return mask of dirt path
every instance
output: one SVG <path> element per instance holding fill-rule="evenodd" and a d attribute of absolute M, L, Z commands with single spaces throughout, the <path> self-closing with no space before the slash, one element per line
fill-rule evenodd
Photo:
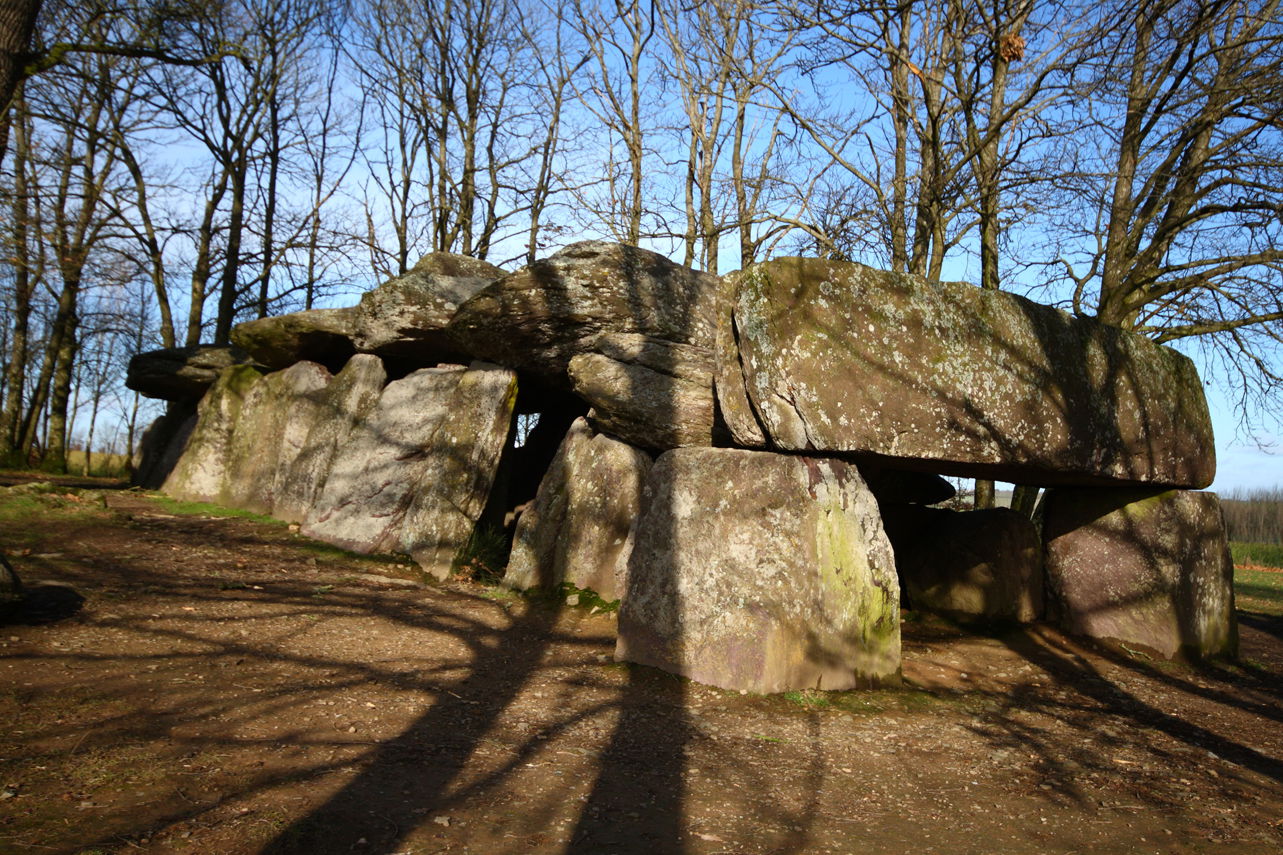
<path fill-rule="evenodd" d="M 1198 670 L 1107 653 L 1045 629 L 995 638 L 970 636 L 938 623 L 905 624 L 905 690 L 777 697 L 739 695 L 612 663 L 613 616 L 531 602 L 467 582 L 419 589 L 388 578 L 401 570 L 312 545 L 280 526 L 235 519 L 177 518 L 137 493 L 113 493 L 108 507 L 51 512 L 37 524 L 0 520 L 0 539 L 26 577 L 69 585 L 38 590 L 44 620 L 81 608 L 51 623 L 0 625 L 0 852 L 381 853 L 1005 853 L 1278 853 L 1283 841 L 1283 622 L 1248 615 L 1242 623 L 1242 668 Z"/>

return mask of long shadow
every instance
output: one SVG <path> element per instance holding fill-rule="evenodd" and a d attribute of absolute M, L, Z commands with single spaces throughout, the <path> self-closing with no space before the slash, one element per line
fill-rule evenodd
<path fill-rule="evenodd" d="M 684 842 L 687 748 L 695 734 L 687 711 L 688 693 L 684 680 L 657 675 L 641 665 L 631 665 L 610 741 L 598 761 L 599 772 L 565 851 L 569 853 L 683 853 L 686 849 Z M 623 249 L 627 300 L 637 329 L 644 331 L 658 314 L 672 339 L 687 343 L 701 340 L 696 327 L 713 319 L 700 316 L 699 277 L 673 274 L 649 254 L 627 246 Z M 630 560 L 627 573 L 642 576 L 644 584 L 667 600 L 654 606 L 657 614 L 682 615 L 679 586 L 670 582 L 677 570 L 669 566 L 644 566 Z M 654 506 L 644 512 L 649 524 L 672 539 L 678 533 L 675 508 Z M 671 421 L 678 411 L 675 398 L 654 402 L 657 422 Z M 662 709 L 656 705 L 655 679 L 665 680 L 668 696 Z M 669 650 L 675 662 L 682 661 L 684 639 L 678 637 Z M 674 376 L 678 374 L 675 364 L 656 366 Z M 652 737 L 662 732 L 661 741 Z"/>
<path fill-rule="evenodd" d="M 319 808 L 290 824 L 261 851 L 271 853 L 347 852 L 360 848 L 362 852 L 391 853 L 412 830 L 462 797 L 447 792 L 483 739 L 537 668 L 548 647 L 556 613 L 549 609 L 534 609 L 487 643 L 474 645 L 476 654 L 469 666 L 470 673 L 437 698 L 429 710 L 398 736 L 379 745 L 368 757 L 365 768 Z M 490 682 L 486 688 L 470 686 L 471 677 L 498 671 L 510 676 L 504 681 Z"/>
<path fill-rule="evenodd" d="M 1107 710 L 1130 719 L 1136 726 L 1157 730 L 1190 747 L 1208 751 L 1225 760 L 1283 784 L 1283 762 L 1171 713 L 1159 709 L 1111 680 L 1089 661 L 1067 649 L 1058 651 L 1052 645 L 1041 643 L 1030 634 L 1020 633 L 1003 639 L 1007 646 L 1032 664 L 1055 676 Z M 1155 668 L 1140 665 L 1104 650 L 1103 654 L 1116 665 L 1134 670 L 1148 677 L 1161 679 L 1165 676 Z M 1225 696 L 1212 696 L 1213 701 L 1229 702 Z M 1249 712 L 1261 714 L 1260 707 L 1245 708 Z"/>
<path fill-rule="evenodd" d="M 1239 622 L 1271 636 L 1283 642 L 1283 616 L 1239 611 L 1238 616 Z M 1279 691 L 1283 694 L 1283 686 L 1278 686 Z"/>

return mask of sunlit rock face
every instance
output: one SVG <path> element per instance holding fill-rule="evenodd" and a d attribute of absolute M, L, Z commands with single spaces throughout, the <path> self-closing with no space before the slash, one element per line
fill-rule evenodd
<path fill-rule="evenodd" d="M 320 496 L 336 457 L 357 425 L 362 424 L 378 403 L 386 382 L 386 373 L 380 359 L 369 354 L 358 354 L 350 359 L 321 395 L 308 398 L 280 437 L 281 443 L 289 449 L 282 451 L 282 465 L 278 466 L 271 514 L 290 522 L 302 523 Z"/>
<path fill-rule="evenodd" d="M 314 361 L 337 371 L 354 352 L 353 339 L 357 313 L 354 307 L 309 310 L 251 320 L 235 325 L 230 332 L 233 343 L 250 355 L 255 362 L 273 371 L 286 368 L 300 361 Z"/>
<path fill-rule="evenodd" d="M 387 385 L 367 418 L 353 427 L 346 442 L 337 451 L 322 493 L 309 512 L 302 531 L 310 536 L 361 553 L 408 553 L 431 575 L 443 579 L 471 536 L 488 498 L 512 422 L 516 396 L 516 376 L 509 370 L 476 362 L 472 367 L 450 366 L 422 369 Z"/>
<path fill-rule="evenodd" d="M 428 255 L 403 276 L 395 277 L 363 295 L 357 308 L 353 341 L 356 350 L 421 365 L 456 359 L 461 355 L 445 332 L 458 307 L 484 288 L 505 275 L 505 271 L 486 262 L 453 253 L 437 252 Z"/>
<path fill-rule="evenodd" d="M 842 462 L 743 450 L 688 448 L 660 455 L 648 478 L 628 563 L 620 614 L 617 659 L 655 666 L 715 686 L 759 692 L 812 688 L 841 689 L 898 681 L 900 662 L 899 592 L 891 549 L 880 522 L 877 505 L 854 466 Z"/>
<path fill-rule="evenodd" d="M 315 361 L 336 372 L 357 352 L 375 354 L 412 367 L 428 367 L 446 361 L 468 361 L 444 332 L 460 304 L 506 273 L 500 268 L 476 259 L 450 253 L 430 253 L 404 275 L 393 278 L 366 292 L 356 306 L 307 310 L 242 322 L 232 327 L 231 340 L 257 363 L 275 371 L 301 361 Z"/>
<path fill-rule="evenodd" d="M 1214 493 L 1171 490 L 1056 489 L 1048 492 L 1044 512 L 1044 534 L 1050 613 L 1071 632 L 1138 646 L 1166 658 L 1181 656 L 1196 658 L 1237 654 L 1237 630 L 1234 615 L 1233 568 L 1218 498 Z"/>
<path fill-rule="evenodd" d="M 575 394 L 592 406 L 588 417 L 594 428 L 632 444 L 661 452 L 675 447 L 722 445 L 727 436 L 715 425 L 712 349 L 702 346 L 674 343 L 639 335 L 618 333 L 599 336 L 588 351 L 570 358 L 569 372 Z"/>
<path fill-rule="evenodd" d="M 738 444 L 795 451 L 876 455 L 945 474 L 995 478 L 1027 484 L 1150 484 L 1202 488 L 1215 476 L 1212 430 L 1201 383 L 1189 358 L 1140 337 L 1012 295 L 957 283 L 936 283 L 847 263 L 787 257 L 758 265 L 728 277 L 717 356 L 719 403 Z"/>
<path fill-rule="evenodd" d="M 304 361 L 263 377 L 246 394 L 228 444 L 224 482 L 219 493 L 219 503 L 264 514 L 274 514 L 278 491 L 288 470 L 300 451 L 310 426 L 327 415 L 327 392 L 333 378 L 323 366 Z"/>
<path fill-rule="evenodd" d="M 554 588 L 564 582 L 593 591 L 606 601 L 620 599 L 620 586 L 617 576 L 627 559 L 629 528 L 637 517 L 642 489 L 652 461 L 644 452 L 592 430 L 583 418 L 574 421 L 544 478 L 531 507 L 520 516 L 503 584 L 519 589 Z"/>
<path fill-rule="evenodd" d="M 227 467 L 233 435 L 245 401 L 256 385 L 263 380 L 263 375 L 253 367 L 241 365 L 224 369 L 197 406 L 197 419 L 178 461 L 165 480 L 162 488 L 165 493 L 180 500 L 214 502 L 221 500 L 229 478 L 237 477 Z"/>
<path fill-rule="evenodd" d="M 679 265 L 654 252 L 621 244 L 591 241 L 574 244 L 488 286 L 462 305 L 450 324 L 450 332 L 461 349 L 475 356 L 524 371 L 554 385 L 568 389 L 567 369 L 572 356 L 587 352 L 602 333 L 638 334 L 662 341 L 711 348 L 715 323 L 715 305 L 719 283 L 718 277 Z"/>

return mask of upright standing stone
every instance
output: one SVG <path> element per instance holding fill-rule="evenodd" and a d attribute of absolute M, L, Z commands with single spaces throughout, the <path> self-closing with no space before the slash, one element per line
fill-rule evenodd
<path fill-rule="evenodd" d="M 322 365 L 304 361 L 265 376 L 246 396 L 229 443 L 225 483 L 220 493 L 220 502 L 229 506 L 267 514 L 274 513 L 279 471 L 287 468 L 299 452 L 307 428 L 333 377 Z"/>
<path fill-rule="evenodd" d="M 1214 451 L 1210 419 L 1198 374 L 1189 358 L 1141 337 L 1008 294 L 959 283 L 937 283 L 853 264 L 785 257 L 737 273 L 730 330 L 723 330 L 718 355 L 718 396 L 724 415 L 740 445 L 761 444 L 765 437 L 780 450 L 879 455 L 945 474 L 1004 479 L 1031 485 L 1149 484 L 1203 488 L 1214 478 Z"/>
<path fill-rule="evenodd" d="M 433 434 L 433 442 L 402 528 L 399 551 L 409 554 L 427 573 L 440 580 L 445 579 L 470 540 L 487 503 L 513 425 L 517 394 L 516 373 L 496 366 L 475 363 L 460 377 L 451 397 L 449 412 Z"/>
<path fill-rule="evenodd" d="M 380 358 L 368 354 L 354 355 L 325 391 L 323 397 L 292 421 L 289 436 L 283 437 L 283 442 L 290 444 L 306 429 L 299 448 L 278 470 L 273 515 L 290 522 L 303 522 L 321 493 L 338 450 L 343 447 L 355 426 L 366 419 L 378 401 L 386 381 L 386 373 Z"/>
<path fill-rule="evenodd" d="M 472 368 L 449 366 L 421 369 L 386 386 L 369 418 L 355 427 L 335 459 L 324 488 L 303 526 L 304 534 L 355 551 L 369 553 L 411 553 L 435 576 L 448 574 L 445 554 L 461 545 L 454 524 L 469 518 L 474 525 L 485 503 L 512 420 L 516 393 L 516 375 L 504 369 L 475 362 Z"/>
<path fill-rule="evenodd" d="M 220 501 L 228 475 L 227 467 L 232 436 L 245 399 L 262 377 L 258 370 L 246 365 L 238 365 L 223 370 L 197 406 L 197 421 L 180 459 L 164 482 L 162 489 L 167 494 L 179 500 L 213 502 Z"/>
<path fill-rule="evenodd" d="M 647 482 L 629 560 L 619 622 L 616 658 L 651 665 L 723 688 L 770 692 L 809 688 L 842 689 L 897 680 L 900 666 L 899 592 L 891 548 L 881 526 L 877 505 L 854 466 L 838 461 L 729 449 L 686 449 L 670 451 L 658 458 Z"/>
<path fill-rule="evenodd" d="M 595 591 L 604 601 L 616 600 L 620 595 L 616 569 L 625 561 L 629 530 L 638 515 L 642 488 L 652 462 L 644 452 L 604 435 L 594 433 L 582 417 L 572 424 L 541 484 L 532 506 L 519 518 L 504 584 L 517 589 L 550 588 L 564 582 Z"/>
<path fill-rule="evenodd" d="M 1233 567 L 1217 495 L 1207 492 L 1085 489 L 1050 489 L 1044 503 L 1044 534 L 1050 603 L 1069 632 L 1141 646 L 1168 658 L 1183 654 L 1194 658 L 1237 653 L 1237 630 L 1234 612 Z"/>

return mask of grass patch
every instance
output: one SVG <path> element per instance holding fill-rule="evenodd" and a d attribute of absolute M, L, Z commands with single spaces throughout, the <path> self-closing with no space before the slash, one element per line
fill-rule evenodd
<path fill-rule="evenodd" d="M 95 452 L 90 457 L 91 468 L 89 474 L 93 477 L 109 477 L 118 478 L 127 476 L 129 472 L 128 459 L 126 455 Z M 73 450 L 68 452 L 67 459 L 67 472 L 74 474 L 81 474 L 84 468 L 85 454 L 84 450 Z"/>
<path fill-rule="evenodd" d="M 287 525 L 282 521 L 266 515 L 240 509 L 229 508 L 209 503 L 176 500 L 159 493 L 149 493 L 148 496 L 160 507 L 170 514 L 185 516 L 199 516 L 244 519 L 260 523 L 281 526 Z"/>
<path fill-rule="evenodd" d="M 781 694 L 785 700 L 807 709 L 824 709 L 833 707 L 833 701 L 829 693 L 813 690 L 802 690 L 798 691 L 787 691 Z"/>
<path fill-rule="evenodd" d="M 620 600 L 606 601 L 591 589 L 581 589 L 569 583 L 563 583 L 559 588 L 559 594 L 563 602 L 569 605 L 574 605 L 599 612 L 618 612 L 620 605 Z"/>
<path fill-rule="evenodd" d="M 1283 573 L 1253 570 L 1237 567 L 1235 571 L 1235 585 L 1236 607 L 1241 610 L 1283 616 Z"/>
<path fill-rule="evenodd" d="M 45 482 L 37 482 L 0 489 L 0 524 L 45 524 L 53 512 L 68 516 L 94 515 L 105 511 L 106 504 L 103 492 L 96 490 L 83 490 L 59 486 Z M 44 528 L 26 529 L 13 532 L 13 540 L 29 541 L 32 535 L 38 536 Z"/>
<path fill-rule="evenodd" d="M 1263 543 L 1252 543 L 1231 541 L 1230 547 L 1235 565 L 1249 564 L 1283 569 L 1283 545 Z"/>

